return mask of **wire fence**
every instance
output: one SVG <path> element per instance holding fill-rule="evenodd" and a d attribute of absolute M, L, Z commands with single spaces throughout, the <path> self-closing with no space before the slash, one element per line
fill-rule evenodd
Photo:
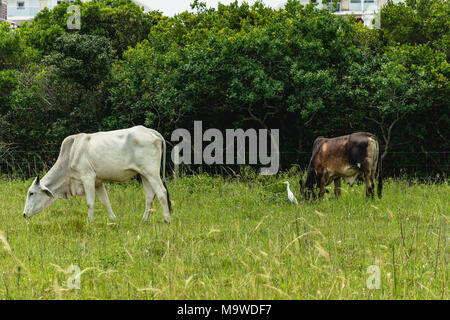
<path fill-rule="evenodd" d="M 422 177 L 438 177 L 447 178 L 450 166 L 450 151 L 431 151 L 429 152 L 390 152 L 383 161 L 383 176 L 397 176 L 404 175 Z M 39 172 L 47 172 L 55 162 L 60 151 L 52 151 L 57 144 L 49 146 L 48 150 L 30 151 L 13 149 L 3 150 L 0 147 L 0 176 L 19 177 L 26 178 L 34 176 Z M 215 164 L 211 165 L 203 164 L 198 165 L 190 164 L 182 164 L 177 167 L 178 174 L 194 174 L 200 172 L 204 172 L 223 175 L 232 175 L 239 171 L 245 167 L 252 167 L 256 169 L 266 166 L 260 165 L 234 165 L 225 164 L 221 165 Z M 304 152 L 289 151 L 285 152 L 280 152 L 279 165 L 279 171 L 285 171 L 290 169 L 295 166 L 302 170 L 306 170 L 311 156 L 311 152 Z M 173 174 L 175 170 L 175 166 L 171 159 L 171 150 L 169 149 L 166 156 L 166 169 L 168 175 Z M 249 158 L 247 153 L 246 158 L 247 163 Z"/>

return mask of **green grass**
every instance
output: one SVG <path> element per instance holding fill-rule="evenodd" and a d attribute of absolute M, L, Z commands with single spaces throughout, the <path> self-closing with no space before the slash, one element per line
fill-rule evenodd
<path fill-rule="evenodd" d="M 28 223 L 22 216 L 25 194 L 31 181 L 0 180 L 0 229 L 6 239 L 0 242 L 0 299 L 319 299 L 449 299 L 448 284 L 448 222 L 450 186 L 448 182 L 441 184 L 428 184 L 403 180 L 385 181 L 383 199 L 365 200 L 364 185 L 349 187 L 344 185 L 341 199 L 334 200 L 331 187 L 324 200 L 314 203 L 299 202 L 298 206 L 288 203 L 285 186 L 278 182 L 289 179 L 294 193 L 299 199 L 298 176 L 285 174 L 277 177 L 258 176 L 250 173 L 244 178 L 231 180 L 203 175 L 179 178 L 167 183 L 174 206 L 171 225 L 164 224 L 159 202 L 146 224 L 139 224 L 145 207 L 142 185 L 136 181 L 125 184 L 113 184 L 106 186 L 117 217 L 117 222 L 108 221 L 106 209 L 96 200 L 94 223 L 87 224 L 87 210 L 84 197 L 58 201 L 45 211 L 33 217 Z M 370 265 L 379 266 L 381 273 L 381 289 L 368 290 L 366 283 L 370 275 L 367 270 Z M 67 281 L 71 274 L 66 271 L 70 265 L 78 265 L 82 271 L 80 289 L 67 289 Z"/>

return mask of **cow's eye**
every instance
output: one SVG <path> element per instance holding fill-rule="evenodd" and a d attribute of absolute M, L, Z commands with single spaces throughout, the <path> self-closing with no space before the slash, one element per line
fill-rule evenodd
<path fill-rule="evenodd" d="M 33 196 L 34 193 L 30 193 L 30 196 Z"/>

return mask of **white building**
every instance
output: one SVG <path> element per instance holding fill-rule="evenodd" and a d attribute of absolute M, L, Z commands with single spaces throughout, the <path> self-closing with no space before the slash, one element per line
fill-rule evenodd
<path fill-rule="evenodd" d="M 73 2 L 73 0 L 0 0 L 7 4 L 7 20 L 18 25 L 19 25 L 25 21 L 31 21 L 38 12 L 46 7 L 52 9 L 58 4 L 64 1 L 67 2 Z M 148 7 L 144 4 L 138 0 L 133 1 L 140 6 L 144 6 L 144 10 L 148 12 Z M 86 0 L 81 0 L 84 2 Z"/>
<path fill-rule="evenodd" d="M 2 0 L 0 0 L 0 1 L 0 22 L 4 21 L 5 19 L 6 21 L 7 6 L 5 2 L 4 4 Z"/>
<path fill-rule="evenodd" d="M 379 26 L 378 15 L 382 7 L 386 4 L 387 0 L 340 0 L 335 7 L 332 0 L 298 0 L 305 5 L 311 2 L 318 3 L 318 8 L 324 8 L 332 12 L 336 15 L 344 16 L 347 15 L 354 15 L 356 20 L 363 22 L 365 26 L 371 27 L 375 27 Z M 394 3 L 402 2 L 405 0 L 393 0 Z M 287 2 L 285 2 L 277 7 L 282 7 Z"/>
<path fill-rule="evenodd" d="M 1 0 L 7 3 L 7 20 L 16 24 L 19 25 L 25 21 L 32 20 L 35 15 L 41 10 L 45 8 L 45 7 L 52 8 L 57 4 L 58 0 Z"/>

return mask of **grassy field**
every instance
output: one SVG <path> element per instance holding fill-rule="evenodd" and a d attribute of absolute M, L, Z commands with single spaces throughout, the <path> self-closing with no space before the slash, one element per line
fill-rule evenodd
<path fill-rule="evenodd" d="M 337 201 L 328 193 L 324 200 L 314 203 L 299 202 L 298 207 L 287 200 L 285 185 L 278 183 L 287 179 L 291 182 L 293 192 L 299 197 L 298 176 L 286 174 L 278 177 L 259 176 L 248 173 L 244 179 L 226 179 L 204 175 L 185 177 L 169 181 L 168 185 L 174 208 L 171 225 L 164 224 L 159 202 L 146 224 L 139 224 L 144 208 L 144 195 L 141 184 L 137 181 L 107 186 L 112 205 L 118 218 L 115 222 L 109 221 L 106 210 L 97 200 L 94 222 L 88 224 L 84 197 L 58 201 L 48 209 L 27 222 L 22 216 L 25 195 L 31 181 L 0 180 L 0 299 L 449 299 L 448 234 L 450 183 L 428 184 L 403 180 L 385 181 L 383 199 L 365 200 L 364 185 L 343 188 L 342 197 Z M 71 264 L 81 269 L 80 289 L 68 289 L 68 283 L 73 285 Z M 380 289 L 369 289 L 366 282 L 375 276 L 372 265 L 380 268 Z"/>

